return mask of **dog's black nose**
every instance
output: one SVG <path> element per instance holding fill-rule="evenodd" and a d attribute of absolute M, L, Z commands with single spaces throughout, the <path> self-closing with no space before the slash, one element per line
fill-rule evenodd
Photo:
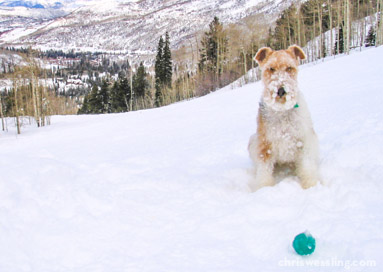
<path fill-rule="evenodd" d="M 278 90 L 278 95 L 279 97 L 283 97 L 286 93 L 285 89 L 283 88 L 285 87 L 280 87 Z"/>

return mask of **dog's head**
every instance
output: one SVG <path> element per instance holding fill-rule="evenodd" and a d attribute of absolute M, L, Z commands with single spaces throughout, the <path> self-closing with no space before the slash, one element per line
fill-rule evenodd
<path fill-rule="evenodd" d="M 302 49 L 298 45 L 294 45 L 285 50 L 275 51 L 268 47 L 261 48 L 256 54 L 255 59 L 259 65 L 262 71 L 262 78 L 265 88 L 263 96 L 263 100 L 266 105 L 277 111 L 289 110 L 297 104 L 297 96 L 298 92 L 297 83 L 297 79 L 299 59 L 305 59 L 306 57 Z"/>

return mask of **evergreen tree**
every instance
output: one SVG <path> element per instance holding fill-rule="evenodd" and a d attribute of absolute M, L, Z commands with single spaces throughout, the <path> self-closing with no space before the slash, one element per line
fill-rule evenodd
<path fill-rule="evenodd" d="M 167 31 L 165 37 L 165 42 L 163 50 L 162 62 L 163 76 L 163 83 L 166 87 L 171 88 L 172 82 L 172 63 L 170 46 L 169 35 Z"/>
<path fill-rule="evenodd" d="M 156 59 L 155 64 L 155 75 L 156 81 L 158 78 L 158 82 L 161 83 L 163 82 L 164 76 L 164 67 L 163 63 L 164 53 L 164 48 L 165 44 L 162 35 L 159 40 L 157 51 Z"/>
<path fill-rule="evenodd" d="M 149 87 L 149 83 L 146 78 L 147 74 L 144 66 L 142 61 L 139 66 L 136 73 L 133 77 L 133 87 L 134 93 L 136 96 L 137 97 L 145 98 L 146 93 Z"/>
<path fill-rule="evenodd" d="M 155 107 L 159 107 L 163 105 L 164 100 L 162 92 L 161 84 L 158 81 L 158 79 L 156 79 L 155 86 L 155 98 L 154 105 Z"/>
<path fill-rule="evenodd" d="M 365 45 L 366 47 L 375 46 L 376 42 L 376 37 L 375 30 L 373 26 L 371 26 L 368 32 L 367 36 L 365 40 Z"/>
<path fill-rule="evenodd" d="M 110 113 L 111 111 L 111 107 L 109 98 L 110 98 L 108 82 L 105 80 L 103 80 L 102 84 L 100 89 L 96 84 L 92 87 L 92 89 L 87 98 L 87 99 L 84 110 L 82 110 L 82 112 L 87 113 L 93 113 L 97 114 L 102 113 Z"/>
<path fill-rule="evenodd" d="M 88 94 L 87 105 L 86 107 L 87 111 L 86 113 L 100 113 L 102 106 L 101 107 L 101 102 L 99 99 L 99 89 L 97 85 L 95 85 L 97 84 L 93 85 L 91 92 Z"/>
<path fill-rule="evenodd" d="M 155 66 L 155 100 L 154 105 L 157 107 L 162 106 L 164 102 L 164 97 L 163 97 L 165 89 L 170 89 L 172 84 L 172 75 L 173 71 L 170 46 L 170 41 L 168 32 L 166 32 L 165 39 L 165 43 L 161 35 L 158 46 L 156 59 Z"/>
<path fill-rule="evenodd" d="M 89 97 L 87 94 L 84 98 L 84 100 L 82 106 L 78 111 L 78 114 L 88 114 L 90 113 L 90 109 L 89 100 L 88 102 Z"/>
<path fill-rule="evenodd" d="M 120 99 L 124 102 L 119 102 L 124 105 L 122 106 L 121 107 L 125 110 L 123 111 L 128 111 L 129 106 L 129 102 L 131 95 L 131 88 L 130 84 L 129 79 L 124 76 L 122 76 L 119 80 L 119 85 Z"/>
<path fill-rule="evenodd" d="M 223 71 L 220 67 L 225 57 L 227 50 L 227 45 L 228 41 L 225 33 L 223 29 L 223 25 L 219 21 L 218 17 L 214 17 L 213 21 L 209 25 L 209 32 L 205 32 L 205 34 L 201 42 L 202 48 L 200 52 L 200 62 L 199 64 L 200 70 L 204 71 L 204 70 L 217 72 L 217 68 L 219 73 Z"/>
<path fill-rule="evenodd" d="M 338 33 L 336 34 L 335 51 L 336 52 L 338 52 L 338 49 L 340 54 L 344 52 L 344 47 L 343 30 L 343 26 L 341 25 L 339 29 L 339 36 Z"/>
<path fill-rule="evenodd" d="M 109 83 L 105 80 L 103 80 L 99 94 L 99 98 L 101 103 L 101 108 L 99 113 L 110 113 L 111 111 L 110 102 L 109 97 L 110 99 Z"/>
<path fill-rule="evenodd" d="M 111 112 L 126 112 L 128 109 L 128 97 L 130 97 L 130 88 L 129 83 L 125 76 L 121 75 L 118 80 L 113 85 L 113 86 L 110 91 L 110 104 Z"/>
<path fill-rule="evenodd" d="M 155 105 L 156 107 L 160 107 L 163 103 L 162 86 L 164 76 L 163 65 L 163 58 L 164 42 L 162 36 L 161 36 L 159 40 L 155 64 Z"/>

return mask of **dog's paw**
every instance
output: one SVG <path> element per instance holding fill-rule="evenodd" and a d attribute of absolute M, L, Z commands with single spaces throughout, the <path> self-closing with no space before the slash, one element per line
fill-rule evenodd
<path fill-rule="evenodd" d="M 257 189 L 259 189 L 263 187 L 274 186 L 276 183 L 274 178 L 266 178 L 268 179 L 257 180 L 256 183 Z"/>
<path fill-rule="evenodd" d="M 305 178 L 307 179 L 302 179 L 301 181 L 301 185 L 303 189 L 307 189 L 315 186 L 319 183 L 318 182 L 316 179 L 309 179 Z"/>

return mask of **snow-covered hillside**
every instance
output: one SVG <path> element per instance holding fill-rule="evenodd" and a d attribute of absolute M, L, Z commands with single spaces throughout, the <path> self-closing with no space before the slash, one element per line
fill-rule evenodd
<path fill-rule="evenodd" d="M 63 4 L 66 15 L 49 20 L 36 20 L 36 12 L 43 12 L 46 18 L 49 10 L 41 9 L 27 9 L 23 7 L 17 7 L 18 10 L 0 9 L 0 44 L 11 46 L 32 46 L 36 48 L 91 51 L 106 51 L 121 52 L 133 54 L 152 54 L 156 50 L 159 37 L 169 31 L 173 48 L 178 48 L 182 44 L 194 42 L 196 34 L 207 29 L 214 16 L 218 16 L 225 24 L 237 22 L 247 16 L 260 13 L 266 14 L 262 20 L 274 21 L 280 12 L 289 6 L 293 0 L 171 0 L 164 1 L 154 0 L 89 0 L 85 1 L 67 1 Z M 28 18 L 22 18 L 26 23 L 19 23 L 21 14 Z M 59 11 L 55 9 L 50 9 L 55 14 Z M 31 16 L 28 17 L 27 13 L 31 11 Z M 74 10 L 74 2 L 78 5 Z M 67 14 L 70 7 L 71 12 Z"/>
<path fill-rule="evenodd" d="M 383 267 L 383 119 L 383 83 L 381 78 L 383 51 L 382 47 L 302 67 L 299 78 L 301 91 L 305 94 L 320 141 L 321 167 L 324 184 L 304 191 L 294 177 L 285 178 L 275 186 L 251 192 L 248 185 L 253 180 L 252 165 L 247 152 L 248 137 L 256 131 L 256 116 L 261 88 L 260 82 L 237 89 L 226 88 L 201 98 L 157 109 L 129 113 L 92 116 L 54 116 L 51 126 L 39 129 L 24 127 L 22 135 L 16 136 L 14 129 L 0 134 L 0 271 L 37 271 L 41 272 L 68 271 L 173 271 L 177 272 L 216 271 L 248 272 L 261 271 L 382 271 Z M 316 239 L 317 247 L 313 255 L 303 258 L 294 253 L 291 244 L 295 235 L 308 229 Z"/>

